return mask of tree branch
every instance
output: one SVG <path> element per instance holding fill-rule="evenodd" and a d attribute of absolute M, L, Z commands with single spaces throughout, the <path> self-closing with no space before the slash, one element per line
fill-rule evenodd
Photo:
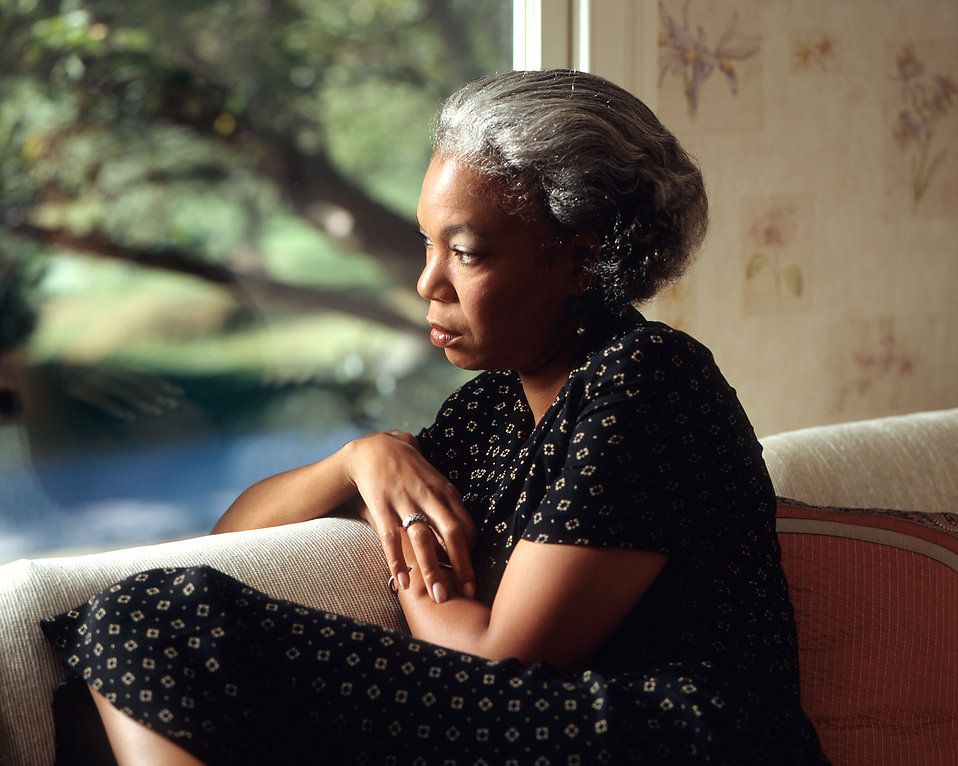
<path fill-rule="evenodd" d="M 335 241 L 348 249 L 375 257 L 401 285 L 414 284 L 421 269 L 421 243 L 414 224 L 374 199 L 335 168 L 325 152 L 307 154 L 299 150 L 291 138 L 259 125 L 248 115 L 238 115 L 235 131 L 226 138 L 214 130 L 215 119 L 221 112 L 225 89 L 210 80 L 185 82 L 173 72 L 168 72 L 156 116 L 171 123 L 192 129 L 205 138 L 226 142 L 258 158 L 258 169 L 272 180 L 284 201 L 311 224 Z M 188 111 L 184 105 L 190 102 L 189 93 L 201 94 L 205 109 Z"/>
<path fill-rule="evenodd" d="M 272 178 L 286 201 L 308 221 L 345 247 L 377 257 L 400 284 L 414 284 L 421 270 L 421 241 L 414 224 L 371 198 L 332 166 L 326 154 L 307 155 L 277 136 L 261 133 L 257 137 L 266 157 L 261 169 Z"/>
<path fill-rule="evenodd" d="M 204 262 L 189 254 L 175 248 L 140 249 L 117 244 L 100 232 L 78 235 L 63 229 L 48 229 L 24 223 L 3 227 L 12 234 L 39 242 L 47 246 L 74 250 L 87 255 L 115 259 L 143 267 L 161 269 L 189 275 L 229 289 L 241 299 L 251 295 L 257 302 L 264 301 L 280 303 L 284 306 L 311 310 L 322 309 L 356 316 L 399 331 L 423 334 L 423 326 L 381 303 L 378 296 L 366 290 L 333 290 L 321 287 L 283 283 L 258 274 L 243 274 L 223 265 Z"/>
<path fill-rule="evenodd" d="M 421 268 L 421 244 L 413 222 L 394 212 L 370 196 L 336 169 L 326 153 L 306 154 L 297 148 L 293 139 L 270 128 L 265 122 L 272 115 L 263 115 L 263 121 L 248 113 L 235 115 L 236 127 L 229 135 L 222 135 L 214 127 L 226 104 L 229 88 L 215 79 L 215 72 L 196 73 L 182 66 L 167 66 L 144 57 L 138 65 L 152 69 L 158 103 L 142 119 L 159 120 L 191 129 L 205 138 L 227 144 L 256 158 L 259 170 L 273 182 L 284 201 L 312 225 L 346 248 L 373 256 L 402 285 L 413 285 Z M 137 54 L 125 54 L 88 60 L 88 81 L 96 83 L 94 94 L 80 90 L 77 97 L 82 112 L 102 104 L 104 95 L 121 96 L 128 83 L 116 79 L 116 58 L 128 61 L 137 58 Z M 58 59 L 53 53 L 46 53 L 51 66 Z"/>

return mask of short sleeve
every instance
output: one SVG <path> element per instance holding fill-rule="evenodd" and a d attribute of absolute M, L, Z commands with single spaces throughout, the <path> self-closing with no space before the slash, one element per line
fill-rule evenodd
<path fill-rule="evenodd" d="M 706 348 L 683 333 L 661 326 L 663 330 L 634 333 L 601 353 L 583 390 L 574 426 L 570 428 L 566 455 L 521 537 L 532 541 L 649 550 L 668 554 L 689 543 L 691 534 L 700 534 L 693 524 L 693 515 L 727 502 L 760 458 L 760 448 L 734 392 L 722 376 Z"/>

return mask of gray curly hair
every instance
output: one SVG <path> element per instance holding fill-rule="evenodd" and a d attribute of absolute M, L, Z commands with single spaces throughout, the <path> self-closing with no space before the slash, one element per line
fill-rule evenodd
<path fill-rule="evenodd" d="M 565 235 L 589 234 L 599 243 L 596 254 L 586 265 L 592 279 L 583 299 L 621 314 L 630 303 L 646 301 L 683 273 L 707 230 L 708 204 L 700 169 L 648 107 L 629 92 L 597 75 L 569 70 L 502 72 L 470 83 L 449 97 L 440 109 L 434 133 L 433 154 L 455 158 L 501 183 L 508 204 L 522 216 L 545 210 Z"/>

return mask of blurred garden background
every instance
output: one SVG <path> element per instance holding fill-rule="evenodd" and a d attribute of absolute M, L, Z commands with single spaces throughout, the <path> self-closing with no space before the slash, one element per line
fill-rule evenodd
<path fill-rule="evenodd" d="M 511 65 L 512 3 L 508 0 L 157 0 L 0 0 L 0 562 L 55 551 L 116 547 L 204 533 L 242 489 L 266 475 L 321 458 L 358 433 L 391 426 L 413 431 L 428 423 L 446 395 L 467 378 L 427 342 L 424 305 L 413 289 L 423 258 L 414 218 L 421 177 L 428 160 L 430 126 L 440 100 L 466 81 Z"/>

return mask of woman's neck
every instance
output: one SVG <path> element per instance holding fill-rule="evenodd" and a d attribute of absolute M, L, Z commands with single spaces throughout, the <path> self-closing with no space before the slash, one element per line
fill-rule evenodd
<path fill-rule="evenodd" d="M 584 337 L 575 335 L 573 340 L 563 347 L 544 364 L 530 372 L 518 371 L 526 401 L 532 412 L 535 425 L 537 425 L 553 402 L 568 378 L 578 354 L 582 351 Z"/>
<path fill-rule="evenodd" d="M 563 374 L 558 375 L 549 381 L 541 380 L 530 381 L 520 374 L 521 380 L 526 401 L 532 412 L 534 422 L 536 426 L 555 399 L 568 377 L 570 370 L 566 370 Z"/>

